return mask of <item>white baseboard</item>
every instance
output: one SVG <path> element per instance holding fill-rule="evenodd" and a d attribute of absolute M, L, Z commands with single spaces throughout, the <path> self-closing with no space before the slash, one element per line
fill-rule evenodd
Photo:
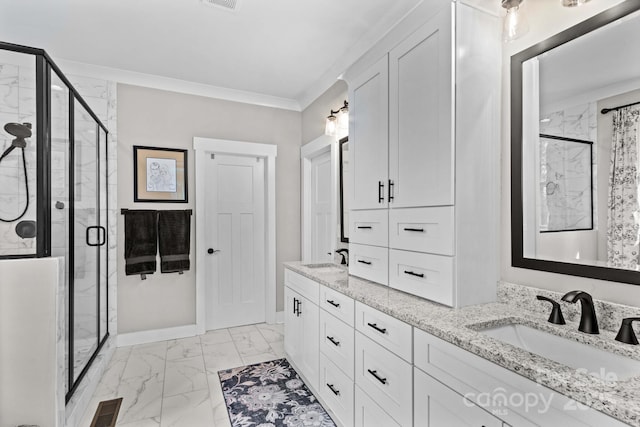
<path fill-rule="evenodd" d="M 127 333 L 120 333 L 117 337 L 117 347 L 127 346 L 141 344 L 150 343 L 196 336 L 197 334 L 197 329 L 195 324 L 191 325 L 188 325 L 176 327 L 161 329 Z"/>
<path fill-rule="evenodd" d="M 277 313 L 276 311 L 275 322 L 277 324 L 283 324 L 284 322 L 284 311 L 278 311 Z"/>

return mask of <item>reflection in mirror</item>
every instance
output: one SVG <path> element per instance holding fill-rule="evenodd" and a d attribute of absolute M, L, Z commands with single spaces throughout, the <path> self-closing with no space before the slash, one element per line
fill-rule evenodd
<path fill-rule="evenodd" d="M 348 137 L 345 137 L 339 140 L 339 165 L 340 171 L 339 175 L 340 185 L 340 218 L 341 242 L 349 243 L 348 227 L 349 221 L 348 192 L 347 183 L 349 182 L 348 175 L 349 170 L 348 165 L 349 154 L 348 153 L 349 146 L 348 141 Z"/>
<path fill-rule="evenodd" d="M 634 46 L 640 38 L 640 6 L 626 2 L 512 57 L 512 245 L 514 266 L 640 284 L 640 105 L 640 56 Z"/>

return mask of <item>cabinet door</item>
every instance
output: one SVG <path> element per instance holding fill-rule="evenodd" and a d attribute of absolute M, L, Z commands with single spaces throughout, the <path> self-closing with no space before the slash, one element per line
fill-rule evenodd
<path fill-rule="evenodd" d="M 414 368 L 414 413 L 415 427 L 439 427 L 443 426 L 460 427 L 503 427 L 503 422 L 457 393 L 418 369 Z"/>
<path fill-rule="evenodd" d="M 443 206 L 453 204 L 454 169 L 453 116 L 452 51 L 451 6 L 447 6 L 422 27 L 402 42 L 389 53 L 389 178 L 393 182 L 391 207 Z"/>
<path fill-rule="evenodd" d="M 350 83 L 349 98 L 350 119 L 349 144 L 351 187 L 350 209 L 374 209 L 387 207 L 388 173 L 388 66 L 387 55 L 356 79 Z"/>
<path fill-rule="evenodd" d="M 355 405 L 354 409 L 355 415 L 355 427 L 403 427 L 398 423 L 388 414 L 364 392 L 360 388 L 359 386 L 355 386 Z"/>
<path fill-rule="evenodd" d="M 285 303 L 285 321 L 284 348 L 286 353 L 294 364 L 298 366 L 300 356 L 298 355 L 301 348 L 300 342 L 301 336 L 300 332 L 302 323 L 297 313 L 297 301 L 301 300 L 301 296 L 285 285 L 284 293 Z"/>
<path fill-rule="evenodd" d="M 300 314 L 301 324 L 299 344 L 302 355 L 297 365 L 302 372 L 307 381 L 307 385 L 316 390 L 318 389 L 319 373 L 319 310 L 318 306 L 302 296 L 298 309 Z"/>

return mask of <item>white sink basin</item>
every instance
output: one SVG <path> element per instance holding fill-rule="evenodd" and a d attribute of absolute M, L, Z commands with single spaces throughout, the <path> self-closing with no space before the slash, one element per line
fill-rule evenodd
<path fill-rule="evenodd" d="M 530 352 L 592 375 L 607 381 L 624 380 L 640 374 L 640 361 L 632 359 L 581 343 L 530 327 L 520 324 L 513 323 L 479 330 L 481 333 Z"/>

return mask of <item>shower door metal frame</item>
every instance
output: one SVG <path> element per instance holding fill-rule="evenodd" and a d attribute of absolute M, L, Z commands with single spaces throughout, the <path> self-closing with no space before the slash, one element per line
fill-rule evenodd
<path fill-rule="evenodd" d="M 108 234 L 109 218 L 108 176 L 109 159 L 108 140 L 109 131 L 49 55 L 42 49 L 8 43 L 0 41 L 0 50 L 4 50 L 34 56 L 36 75 L 36 185 L 36 250 L 35 254 L 0 256 L 0 259 L 38 258 L 51 256 L 51 91 L 51 73 L 55 72 L 57 76 L 65 85 L 69 95 L 69 183 L 69 233 L 68 237 L 69 251 L 68 255 L 69 269 L 65 272 L 68 279 L 68 299 L 69 303 L 68 320 L 69 330 L 67 391 L 65 395 L 65 402 L 69 401 L 109 337 L 109 324 L 108 320 L 109 302 L 109 262 L 108 258 L 109 242 Z M 96 275 L 97 347 L 74 382 L 74 309 L 74 260 L 75 226 L 74 181 L 75 128 L 74 107 L 77 101 L 96 123 L 96 172 L 97 176 L 96 217 L 97 223 L 101 227 L 101 171 L 105 174 L 105 204 L 104 243 L 97 246 L 96 254 L 97 268 Z M 100 278 L 103 266 L 105 270 L 106 328 L 101 332 L 100 309 L 101 305 Z M 104 172 L 100 167 L 100 156 L 102 149 L 100 142 L 100 134 L 104 131 Z M 102 245 L 108 253 L 102 266 L 100 258 Z"/>

